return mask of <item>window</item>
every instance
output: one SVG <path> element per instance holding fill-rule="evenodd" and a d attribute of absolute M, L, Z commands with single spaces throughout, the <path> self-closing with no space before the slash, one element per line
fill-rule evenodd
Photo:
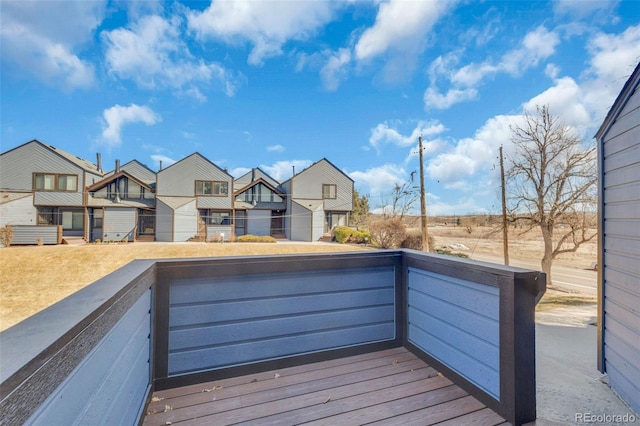
<path fill-rule="evenodd" d="M 204 212 L 206 216 L 205 217 L 205 223 L 211 225 L 227 225 L 231 224 L 231 211 L 217 211 L 209 210 Z"/>
<path fill-rule="evenodd" d="M 334 184 L 323 184 L 322 190 L 323 198 L 324 199 L 335 199 L 337 198 L 336 194 L 337 190 L 337 186 Z"/>
<path fill-rule="evenodd" d="M 93 228 L 102 228 L 103 226 L 103 210 L 99 210 L 97 209 L 93 211 Z"/>
<path fill-rule="evenodd" d="M 224 196 L 228 196 L 228 182 L 222 181 L 211 181 L 195 180 L 195 195 L 205 195 Z"/>
<path fill-rule="evenodd" d="M 35 173 L 34 176 L 33 186 L 34 190 L 51 191 L 77 191 L 78 181 L 77 175 L 48 174 L 40 173 Z"/>
<path fill-rule="evenodd" d="M 84 230 L 84 215 L 83 211 L 79 210 L 66 210 L 62 212 L 62 224 L 63 230 Z"/>
<path fill-rule="evenodd" d="M 268 187 L 262 184 L 257 184 L 237 196 L 236 199 L 238 201 L 243 201 L 249 203 L 258 202 L 262 202 L 266 203 L 271 202 L 280 203 L 284 201 L 283 198 L 274 192 Z"/>

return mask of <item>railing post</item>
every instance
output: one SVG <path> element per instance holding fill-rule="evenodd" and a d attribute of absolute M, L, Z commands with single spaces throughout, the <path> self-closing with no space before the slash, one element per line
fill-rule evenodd
<path fill-rule="evenodd" d="M 501 381 L 500 398 L 506 420 L 515 425 L 519 425 L 536 420 L 536 379 L 535 350 L 535 306 L 545 287 L 545 274 L 537 272 L 530 272 L 522 273 L 514 272 L 513 281 L 501 278 L 500 289 L 501 293 L 500 302 L 500 373 Z"/>

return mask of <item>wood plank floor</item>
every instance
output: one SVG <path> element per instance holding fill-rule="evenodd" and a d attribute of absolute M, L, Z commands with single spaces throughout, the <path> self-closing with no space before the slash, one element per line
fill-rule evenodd
<path fill-rule="evenodd" d="M 156 392 L 147 410 L 144 425 L 229 425 L 234 424 L 279 425 L 309 424 L 314 425 L 358 425 L 363 424 L 416 425 L 499 425 L 506 421 L 405 349 L 397 348 L 383 351 L 217 381 Z"/>

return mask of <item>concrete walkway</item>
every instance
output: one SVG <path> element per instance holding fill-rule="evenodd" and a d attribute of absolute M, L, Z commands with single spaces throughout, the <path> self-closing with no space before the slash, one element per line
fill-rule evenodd
<path fill-rule="evenodd" d="M 597 330 L 595 325 L 596 305 L 581 306 L 536 313 L 537 418 L 535 426 L 551 426 L 571 424 L 624 425 L 640 425 L 640 417 L 629 408 L 611 389 L 606 382 L 606 376 L 597 371 Z M 621 416 L 618 421 L 613 417 L 603 416 Z"/>

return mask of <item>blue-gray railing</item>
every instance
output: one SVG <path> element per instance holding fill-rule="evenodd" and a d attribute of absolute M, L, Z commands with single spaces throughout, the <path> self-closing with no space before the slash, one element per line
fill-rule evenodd
<path fill-rule="evenodd" d="M 34 424 L 55 422 L 67 424 L 135 424 L 141 420 L 152 391 L 225 377 L 400 346 L 408 348 L 515 425 L 535 420 L 535 354 L 534 309 L 546 286 L 543 273 L 406 250 L 324 254 L 135 261 L 47 309 L 0 334 L 0 413 L 0 424 Z"/>

